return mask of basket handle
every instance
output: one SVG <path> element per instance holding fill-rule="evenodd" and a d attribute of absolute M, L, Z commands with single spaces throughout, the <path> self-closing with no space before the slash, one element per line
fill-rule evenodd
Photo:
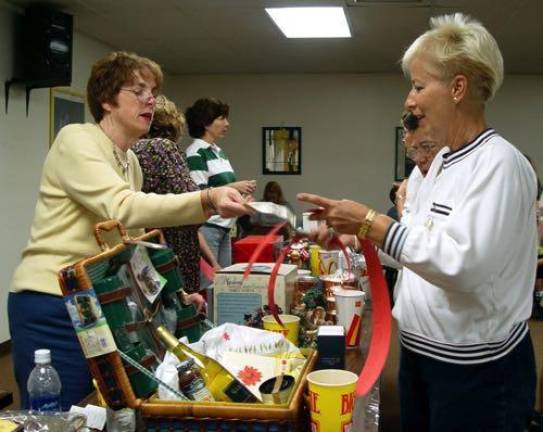
<path fill-rule="evenodd" d="M 102 238 L 101 233 L 103 231 L 111 231 L 115 228 L 117 228 L 120 236 L 123 241 L 129 239 L 128 235 L 125 228 L 120 221 L 116 220 L 110 220 L 102 222 L 95 225 L 94 234 L 97 242 L 101 250 L 105 251 L 111 248 L 107 242 Z"/>

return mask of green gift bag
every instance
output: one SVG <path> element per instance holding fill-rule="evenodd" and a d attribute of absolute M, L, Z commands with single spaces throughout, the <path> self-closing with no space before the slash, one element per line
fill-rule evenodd
<path fill-rule="evenodd" d="M 178 264 L 178 258 L 170 248 L 159 250 L 150 250 L 149 253 L 151 260 L 156 269 L 167 281 L 161 293 L 161 297 L 164 309 L 175 310 L 177 321 L 175 332 L 176 337 L 180 338 L 186 336 L 190 343 L 198 341 L 203 334 L 202 323 L 203 316 L 199 315 L 194 305 L 185 305 L 183 301 L 184 293 L 182 290 L 183 286 L 183 277 L 180 272 Z"/>

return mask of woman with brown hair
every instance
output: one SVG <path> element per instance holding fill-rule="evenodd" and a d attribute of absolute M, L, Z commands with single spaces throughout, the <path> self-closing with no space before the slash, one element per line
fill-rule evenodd
<path fill-rule="evenodd" d="M 15 375 L 20 391 L 22 409 L 28 408 L 26 382 L 33 365 L 33 354 L 36 349 L 47 348 L 51 350 L 53 365 L 59 373 L 62 384 L 61 409 L 66 410 L 84 398 L 91 390 L 90 374 L 64 303 L 57 279 L 58 270 L 83 258 L 97 254 L 100 250 L 92 234 L 96 223 L 115 218 L 126 227 L 130 235 L 140 235 L 145 227 L 161 227 L 201 223 L 215 213 L 229 218 L 246 213 L 240 194 L 232 188 L 224 187 L 180 194 L 157 195 L 141 193 L 142 175 L 136 155 L 129 149 L 149 131 L 163 77 L 160 67 L 154 61 L 124 52 L 114 52 L 94 64 L 87 85 L 87 104 L 97 124 L 72 124 L 61 129 L 46 157 L 29 241 L 13 277 L 8 302 L 8 309 Z"/>
<path fill-rule="evenodd" d="M 262 201 L 267 202 L 272 202 L 279 205 L 283 205 L 287 207 L 292 211 L 292 207 L 285 198 L 281 187 L 279 183 L 275 181 L 269 181 L 265 186 Z"/>

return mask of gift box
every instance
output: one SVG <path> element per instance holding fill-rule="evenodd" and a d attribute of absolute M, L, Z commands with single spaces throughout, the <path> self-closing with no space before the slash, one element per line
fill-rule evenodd
<path fill-rule="evenodd" d="M 233 263 L 243 263 L 249 261 L 254 251 L 264 240 L 266 236 L 262 235 L 251 235 L 239 240 L 233 244 L 233 249 L 232 253 L 233 259 Z M 275 235 L 266 241 L 266 244 L 259 257 L 258 256 L 258 261 L 263 262 L 274 262 L 274 244 L 281 244 L 283 239 L 281 235 Z"/>
<path fill-rule="evenodd" d="M 247 280 L 243 281 L 243 275 L 248 263 L 238 263 L 216 272 L 214 287 L 214 314 L 215 322 L 219 325 L 228 322 L 244 325 L 245 315 L 250 315 L 263 306 L 268 304 L 268 284 L 274 263 L 255 263 Z M 289 313 L 294 299 L 297 276 L 297 267 L 293 265 L 281 264 L 277 275 L 275 287 L 275 303 L 285 313 Z"/>
<path fill-rule="evenodd" d="M 317 346 L 319 355 L 317 365 L 317 369 L 345 369 L 345 332 L 343 326 L 320 326 L 317 335 Z"/>

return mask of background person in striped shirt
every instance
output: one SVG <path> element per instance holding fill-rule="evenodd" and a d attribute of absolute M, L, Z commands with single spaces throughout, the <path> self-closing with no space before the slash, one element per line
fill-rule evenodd
<path fill-rule="evenodd" d="M 243 195 L 252 195 L 256 188 L 256 180 L 248 180 L 236 181 L 236 176 L 229 160 L 224 151 L 215 143 L 220 139 L 224 138 L 229 128 L 228 116 L 229 112 L 229 106 L 221 101 L 211 98 L 203 98 L 197 100 L 192 106 L 187 109 L 185 115 L 189 134 L 195 141 L 186 149 L 187 160 L 191 176 L 197 185 L 202 189 L 227 185 L 236 189 Z M 235 218 L 225 219 L 219 216 L 213 216 L 206 221 L 200 230 L 221 267 L 231 266 L 231 253 L 230 230 L 235 223 Z"/>

